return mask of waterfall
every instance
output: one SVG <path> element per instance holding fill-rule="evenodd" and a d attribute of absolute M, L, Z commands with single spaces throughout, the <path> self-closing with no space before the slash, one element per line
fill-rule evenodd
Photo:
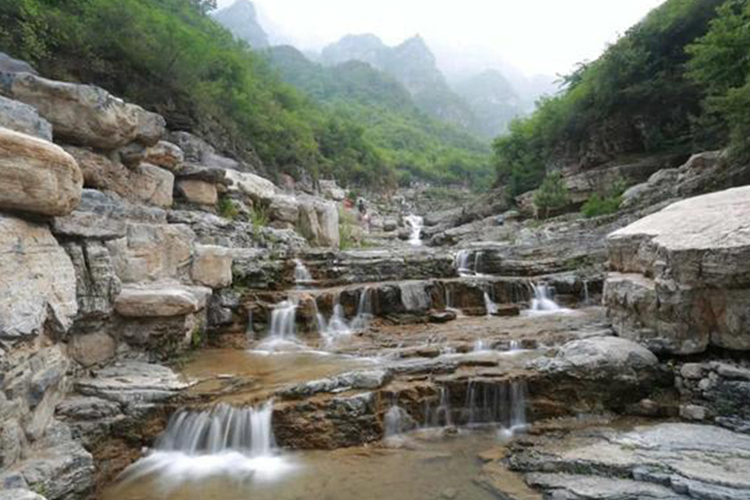
<path fill-rule="evenodd" d="M 278 340 L 296 340 L 296 315 L 298 304 L 293 300 L 287 300 L 276 305 L 273 310 L 271 316 L 271 322 L 269 332 L 269 337 Z"/>
<path fill-rule="evenodd" d="M 313 281 L 312 275 L 304 264 L 300 259 L 294 259 L 295 267 L 295 271 L 294 275 L 295 279 L 295 285 L 302 286 L 312 283 Z"/>
<path fill-rule="evenodd" d="M 475 341 L 474 346 L 474 352 L 481 352 L 489 350 L 486 344 L 486 343 L 483 339 L 479 339 Z"/>
<path fill-rule="evenodd" d="M 406 410 L 396 404 L 393 404 L 386 413 L 384 419 L 384 437 L 387 439 L 396 437 L 415 428 L 414 420 L 412 418 Z"/>
<path fill-rule="evenodd" d="M 333 312 L 330 321 L 327 322 L 322 314 L 317 313 L 319 330 L 328 344 L 333 343 L 337 338 L 351 334 L 352 330 L 346 320 L 343 307 L 340 303 L 340 295 L 336 294 L 334 301 Z"/>
<path fill-rule="evenodd" d="M 202 412 L 196 412 L 184 410 L 176 413 L 170 419 L 166 429 L 156 442 L 156 450 L 181 452 L 191 455 L 213 455 L 231 451 L 252 457 L 263 457 L 271 455 L 275 447 L 272 426 L 273 405 L 270 401 L 256 408 L 237 408 L 224 404 Z"/>
<path fill-rule="evenodd" d="M 474 274 L 470 266 L 469 260 L 472 253 L 468 250 L 459 250 L 455 257 L 455 267 L 460 277 L 461 276 L 470 276 Z"/>
<path fill-rule="evenodd" d="M 521 346 L 520 341 L 516 340 L 511 340 L 509 343 L 510 351 L 513 352 L 521 350 Z"/>
<path fill-rule="evenodd" d="M 584 302 L 584 305 L 589 305 L 590 303 L 590 298 L 588 285 L 588 281 L 584 280 L 583 281 Z"/>
<path fill-rule="evenodd" d="M 538 313 L 548 313 L 563 312 L 567 310 L 559 306 L 553 299 L 554 289 L 545 283 L 533 284 L 531 284 L 533 290 L 534 296 L 531 303 L 531 311 Z"/>
<path fill-rule="evenodd" d="M 247 319 L 246 336 L 248 341 L 252 341 L 255 340 L 255 334 L 253 320 L 253 313 L 251 309 L 248 309 L 247 315 Z"/>
<path fill-rule="evenodd" d="M 404 218 L 406 222 L 409 227 L 410 227 L 411 231 L 409 243 L 414 246 L 419 246 L 422 244 L 421 235 L 422 230 L 424 225 L 424 221 L 423 217 L 412 214 Z"/>
<path fill-rule="evenodd" d="M 371 289 L 367 287 L 362 290 L 359 298 L 357 314 L 353 321 L 352 320 L 351 328 L 356 331 L 362 331 L 367 329 L 370 322 L 374 316 L 373 314 L 372 297 Z"/>
<path fill-rule="evenodd" d="M 484 299 L 486 310 L 487 316 L 492 316 L 498 313 L 498 307 L 496 303 L 492 300 L 488 292 L 484 291 Z"/>
<path fill-rule="evenodd" d="M 491 381 L 472 381 L 468 383 L 465 402 L 462 408 L 452 408 L 449 389 L 441 386 L 437 405 L 428 403 L 425 409 L 425 417 L 427 426 L 441 426 L 460 425 L 471 426 L 488 424 L 499 425 L 503 434 L 512 435 L 527 429 L 526 408 L 527 390 L 525 381 L 519 380 L 495 382 Z"/>

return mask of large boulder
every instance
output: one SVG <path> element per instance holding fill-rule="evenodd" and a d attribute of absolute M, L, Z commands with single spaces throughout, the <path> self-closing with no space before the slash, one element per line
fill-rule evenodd
<path fill-rule="evenodd" d="M 0 73 L 0 93 L 13 99 L 27 103 L 37 108 L 40 114 L 52 124 L 56 139 L 76 144 L 108 150 L 114 150 L 134 142 L 147 146 L 151 146 L 157 143 L 165 132 L 166 123 L 163 117 L 115 97 L 99 87 L 54 81 L 46 79 L 27 73 Z"/>
<path fill-rule="evenodd" d="M 76 291 L 76 274 L 71 260 L 52 235 L 47 225 L 29 222 L 5 215 L 0 215 L 0 271 L 4 284 L 0 288 L 0 339 L 13 341 L 40 334 L 46 329 L 61 334 L 69 328 L 77 312 Z"/>
<path fill-rule="evenodd" d="M 119 278 L 125 283 L 135 283 L 161 281 L 169 279 L 179 280 L 188 277 L 195 238 L 193 231 L 187 226 L 180 224 L 139 224 L 133 223 L 128 225 L 126 237 L 115 240 L 107 241 L 107 246 L 112 256 L 115 269 Z"/>
<path fill-rule="evenodd" d="M 303 196 L 298 198 L 298 216 L 297 229 L 313 246 L 338 248 L 340 244 L 339 219 L 339 213 L 336 204 L 322 199 L 308 196 Z"/>
<path fill-rule="evenodd" d="M 47 141 L 52 141 L 52 128 L 51 124 L 39 116 L 37 110 L 33 107 L 23 103 L 0 96 L 0 127 L 4 127 L 19 132 L 34 136 Z"/>
<path fill-rule="evenodd" d="M 158 284 L 151 286 L 131 286 L 123 289 L 115 301 L 115 310 L 121 315 L 126 317 L 143 318 L 182 316 L 197 312 L 205 307 L 207 299 L 211 293 L 210 289 L 199 287 L 186 287 L 168 284 Z"/>
<path fill-rule="evenodd" d="M 233 183 L 229 190 L 233 192 L 238 192 L 247 196 L 256 202 L 270 202 L 276 194 L 277 188 L 272 182 L 264 178 L 254 174 L 228 170 L 226 174 L 227 179 L 231 180 Z"/>
<path fill-rule="evenodd" d="M 111 191 L 134 203 L 143 203 L 165 208 L 173 204 L 174 174 L 164 169 L 145 163 L 135 167 L 129 168 L 119 162 L 85 148 L 66 146 L 65 150 L 76 159 L 83 173 L 85 187 L 107 191 Z"/>
<path fill-rule="evenodd" d="M 178 180 L 176 187 L 177 193 L 189 203 L 205 206 L 214 206 L 218 201 L 218 193 L 216 185 L 211 183 L 198 180 L 187 180 Z"/>
<path fill-rule="evenodd" d="M 229 249 L 223 247 L 208 245 L 204 246 L 197 244 L 191 270 L 191 274 L 193 281 L 212 288 L 225 288 L 232 284 L 232 255 Z"/>
<path fill-rule="evenodd" d="M 159 141 L 157 144 L 146 150 L 144 161 L 151 164 L 164 168 L 173 172 L 181 170 L 184 160 L 184 154 L 180 148 L 174 144 L 166 141 Z"/>
<path fill-rule="evenodd" d="M 689 199 L 674 204 L 611 234 L 608 239 L 611 273 L 605 286 L 604 300 L 609 310 L 615 328 L 621 336 L 639 341 L 656 351 L 678 354 L 690 354 L 703 351 L 710 345 L 737 350 L 750 350 L 750 230 L 747 222 L 750 217 L 750 187 L 742 187 Z"/>
<path fill-rule="evenodd" d="M 238 170 L 242 167 L 240 163 L 235 160 L 219 155 L 212 146 L 202 139 L 188 132 L 182 131 L 169 133 L 169 140 L 176 145 L 183 151 L 185 161 L 211 168 L 216 168 L 230 170 Z"/>
<path fill-rule="evenodd" d="M 54 216 L 68 214 L 80 203 L 83 180 L 80 169 L 73 158 L 58 146 L 44 140 L 4 128 L 0 128 L 0 208 L 4 209 L 25 211 Z"/>

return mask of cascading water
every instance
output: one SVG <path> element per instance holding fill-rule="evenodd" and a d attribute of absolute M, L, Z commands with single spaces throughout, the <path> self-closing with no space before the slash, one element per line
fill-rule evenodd
<path fill-rule="evenodd" d="M 569 310 L 561 307 L 553 300 L 554 289 L 545 283 L 533 284 L 531 284 L 534 295 L 534 297 L 531 302 L 531 310 L 532 314 L 550 314 L 564 312 L 568 312 Z"/>
<path fill-rule="evenodd" d="M 295 266 L 295 284 L 300 287 L 307 285 L 313 282 L 313 279 L 311 274 L 307 268 L 301 260 L 297 259 L 294 260 Z"/>
<path fill-rule="evenodd" d="M 389 408 L 384 417 L 384 437 L 387 439 L 393 439 L 415 428 L 416 426 L 414 421 L 406 410 L 396 404 L 395 404 Z"/>
<path fill-rule="evenodd" d="M 455 266 L 459 276 L 471 276 L 475 274 L 471 267 L 470 262 L 471 252 L 468 250 L 459 250 L 455 257 Z"/>
<path fill-rule="evenodd" d="M 351 325 L 352 330 L 359 331 L 367 330 L 370 322 L 373 318 L 372 292 L 370 288 L 366 286 L 362 291 L 359 298 L 357 313 Z"/>
<path fill-rule="evenodd" d="M 271 315 L 271 322 L 269 330 L 269 338 L 276 340 L 296 340 L 296 314 L 298 305 L 296 301 L 292 300 L 286 300 L 276 305 Z"/>
<path fill-rule="evenodd" d="M 426 425 L 431 426 L 447 426 L 454 425 L 471 426 L 491 424 L 500 426 L 502 435 L 512 435 L 526 429 L 526 382 L 521 380 L 499 382 L 479 381 L 470 381 L 467 390 L 465 403 L 463 407 L 455 408 L 451 407 L 451 399 L 449 389 L 445 387 L 440 387 L 439 399 L 436 405 L 428 404 L 425 410 Z"/>
<path fill-rule="evenodd" d="M 333 312 L 330 321 L 326 322 L 325 317 L 320 313 L 317 314 L 318 324 L 319 330 L 328 344 L 332 343 L 337 339 L 343 336 L 349 335 L 353 332 L 346 319 L 342 305 L 340 303 L 340 296 L 337 294 L 334 300 Z"/>
<path fill-rule="evenodd" d="M 409 243 L 414 246 L 418 246 L 422 245 L 421 234 L 422 230 L 424 226 L 424 221 L 423 217 L 412 214 L 404 218 L 407 225 L 410 227 L 411 231 Z"/>
<path fill-rule="evenodd" d="M 486 290 L 484 293 L 484 299 L 486 311 L 486 315 L 490 317 L 498 313 L 498 307 L 496 303 L 492 300 L 488 292 Z"/>
<path fill-rule="evenodd" d="M 252 476 L 256 479 L 270 478 L 288 469 L 290 465 L 277 453 L 272 428 L 273 403 L 269 402 L 254 408 L 237 408 L 224 404 L 209 410 L 199 411 L 182 410 L 171 416 L 166 429 L 156 442 L 155 448 L 145 457 L 128 468 L 121 477 L 123 482 L 134 481 L 157 473 L 167 487 L 190 481 L 198 481 L 214 475 L 230 475 L 234 477 Z"/>

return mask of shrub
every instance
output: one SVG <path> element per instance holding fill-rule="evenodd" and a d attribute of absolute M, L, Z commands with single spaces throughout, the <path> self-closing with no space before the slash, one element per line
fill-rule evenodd
<path fill-rule="evenodd" d="M 623 179 L 617 179 L 604 194 L 594 193 L 582 207 L 581 212 L 584 217 L 589 218 L 605 215 L 609 215 L 617 212 L 623 200 L 622 195 L 625 191 L 626 185 Z"/>
<path fill-rule="evenodd" d="M 547 174 L 538 191 L 534 196 L 534 206 L 536 207 L 538 215 L 542 215 L 543 218 L 547 218 L 551 211 L 565 207 L 569 201 L 569 193 L 562 176 L 559 172 L 552 172 Z"/>
<path fill-rule="evenodd" d="M 218 208 L 219 214 L 223 217 L 231 220 L 235 218 L 239 213 L 238 209 L 234 202 L 229 198 L 223 195 L 219 200 L 218 204 Z"/>

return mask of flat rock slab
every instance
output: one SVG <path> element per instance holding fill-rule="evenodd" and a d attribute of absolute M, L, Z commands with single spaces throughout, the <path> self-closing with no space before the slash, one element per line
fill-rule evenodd
<path fill-rule="evenodd" d="M 692 354 L 702 352 L 710 345 L 736 350 L 750 350 L 750 256 L 750 187 L 741 187 L 688 199 L 674 204 L 611 234 L 607 239 L 611 272 L 605 286 L 604 298 L 614 325 L 620 335 L 643 343 L 654 351 L 676 354 Z"/>
<path fill-rule="evenodd" d="M 750 496 L 750 436 L 713 426 L 677 423 L 663 423 L 657 425 L 637 427 L 630 431 L 620 431 L 609 428 L 578 432 L 562 439 L 544 438 L 530 449 L 514 453 L 509 460 L 514 469 L 529 472 L 526 481 L 549 492 L 550 498 L 615 500 L 637 498 L 680 499 L 685 498 L 747 500 Z"/>
<path fill-rule="evenodd" d="M 169 368 L 161 365 L 132 361 L 127 361 L 96 371 L 91 378 L 81 379 L 76 382 L 76 388 L 81 394 L 127 405 L 138 404 L 151 404 L 166 401 L 190 386 Z"/>
<path fill-rule="evenodd" d="M 128 317 L 163 317 L 184 316 L 199 311 L 205 307 L 207 299 L 211 294 L 211 289 L 200 287 L 185 287 L 177 285 L 155 285 L 157 286 L 131 287 L 125 287 L 115 301 L 115 309 L 120 315 Z"/>

